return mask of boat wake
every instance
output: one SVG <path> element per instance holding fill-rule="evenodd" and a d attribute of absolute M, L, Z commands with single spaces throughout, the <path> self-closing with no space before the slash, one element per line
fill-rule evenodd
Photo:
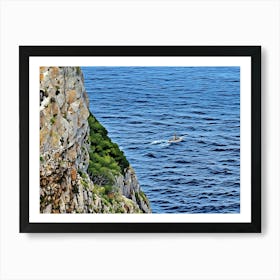
<path fill-rule="evenodd" d="M 170 145 L 170 142 L 169 144 L 168 140 L 163 139 L 161 140 L 156 140 L 150 143 L 152 145 L 157 145 L 161 147 L 165 147 Z"/>
<path fill-rule="evenodd" d="M 167 142 L 167 140 L 156 140 L 150 143 L 151 144 L 153 145 L 160 144 Z"/>

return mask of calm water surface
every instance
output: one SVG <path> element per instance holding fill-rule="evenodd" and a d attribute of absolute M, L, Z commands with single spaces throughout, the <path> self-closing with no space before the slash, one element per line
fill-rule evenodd
<path fill-rule="evenodd" d="M 137 174 L 141 187 L 147 195 L 151 203 L 153 213 L 239 213 L 240 209 L 240 79 L 240 67 L 82 67 L 85 80 L 85 85 L 90 101 L 90 110 L 107 129 L 112 140 L 117 143 L 124 152 Z M 179 143 L 167 143 L 176 131 L 177 136 L 183 136 L 183 141 Z"/>

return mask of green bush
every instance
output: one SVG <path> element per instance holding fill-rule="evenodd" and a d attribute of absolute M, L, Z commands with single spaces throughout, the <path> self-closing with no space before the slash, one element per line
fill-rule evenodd
<path fill-rule="evenodd" d="M 76 67 L 76 71 L 79 76 L 81 73 L 81 68 L 80 67 Z"/>
<path fill-rule="evenodd" d="M 108 132 L 98 121 L 91 113 L 88 119 L 90 130 L 90 147 L 89 154 L 90 158 L 88 170 L 88 173 L 95 184 L 103 186 L 106 185 L 112 185 L 114 182 L 114 176 L 120 173 L 124 173 L 125 168 L 129 167 L 129 164 L 123 152 L 119 148 L 117 144 L 112 142 L 112 141 L 108 136 Z"/>
<path fill-rule="evenodd" d="M 50 120 L 51 125 L 53 125 L 55 122 L 56 121 L 56 117 L 54 115 Z"/>
<path fill-rule="evenodd" d="M 107 195 L 112 192 L 113 192 L 113 186 L 107 185 L 105 185 L 105 194 Z"/>

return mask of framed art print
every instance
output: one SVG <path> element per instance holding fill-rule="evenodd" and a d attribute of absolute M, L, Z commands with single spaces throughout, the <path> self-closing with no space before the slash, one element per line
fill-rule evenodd
<path fill-rule="evenodd" d="M 261 232 L 261 46 L 19 46 L 20 104 L 20 232 Z"/>

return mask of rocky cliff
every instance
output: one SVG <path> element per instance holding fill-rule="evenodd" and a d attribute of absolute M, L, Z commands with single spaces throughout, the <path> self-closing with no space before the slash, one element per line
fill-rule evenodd
<path fill-rule="evenodd" d="M 89 102 L 83 81 L 83 75 L 79 67 L 40 67 L 40 213 L 150 213 L 151 209 L 147 197 L 141 190 L 135 173 L 118 147 L 108 136 L 106 130 L 94 117 L 89 111 Z"/>

